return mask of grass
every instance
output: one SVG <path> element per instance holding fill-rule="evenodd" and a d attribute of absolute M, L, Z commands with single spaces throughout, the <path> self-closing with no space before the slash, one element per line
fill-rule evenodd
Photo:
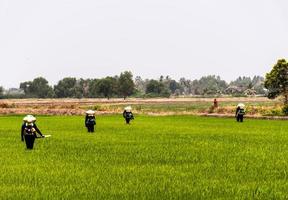
<path fill-rule="evenodd" d="M 204 113 L 232 114 L 234 114 L 236 110 L 236 107 L 239 102 L 235 101 L 220 101 L 218 109 L 212 109 L 213 105 L 213 98 L 210 102 L 204 101 L 180 102 L 159 102 L 139 103 L 136 105 L 132 105 L 134 111 L 138 113 L 144 114 L 151 113 L 157 114 L 162 113 L 160 114 L 171 113 L 180 115 L 187 113 L 191 114 Z M 274 116 L 283 116 L 282 110 L 282 106 L 283 106 L 280 102 L 276 101 L 270 102 L 271 101 L 263 102 L 255 102 L 243 101 L 246 106 L 246 114 L 251 115 Z M 129 103 L 125 104 L 119 104 L 117 103 L 113 104 L 106 103 L 108 104 L 101 104 L 85 106 L 79 107 L 84 110 L 91 109 L 99 111 L 108 111 L 118 113 L 122 111 L 124 107 L 130 105 Z"/>
<path fill-rule="evenodd" d="M 288 184 L 287 180 L 288 166 L 288 125 L 286 121 L 247 120 L 243 123 L 237 123 L 232 119 L 209 118 L 188 116 L 166 116 L 159 117 L 137 116 L 130 126 L 125 125 L 121 115 L 97 116 L 97 124 L 96 133 L 88 134 L 84 127 L 84 117 L 75 116 L 71 117 L 53 117 L 39 116 L 37 124 L 44 134 L 52 134 L 50 138 L 36 140 L 34 149 L 30 151 L 25 149 L 25 145 L 20 140 L 20 129 L 22 116 L 6 116 L 0 117 L 0 199 L 287 199 Z"/>

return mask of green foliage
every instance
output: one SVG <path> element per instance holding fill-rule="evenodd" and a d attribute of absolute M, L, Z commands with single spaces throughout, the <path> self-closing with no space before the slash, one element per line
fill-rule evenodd
<path fill-rule="evenodd" d="M 249 95 L 253 94 L 260 94 L 264 95 L 265 94 L 264 85 L 264 78 L 260 76 L 255 76 L 252 78 L 243 76 L 243 77 L 240 76 L 235 80 L 230 83 L 228 88 L 226 88 L 225 92 L 234 96 L 236 95 L 239 96 L 244 95 L 245 97 L 245 93 Z"/>
<path fill-rule="evenodd" d="M 243 91 L 247 89 L 252 89 L 253 87 L 252 81 L 250 77 L 244 77 L 246 76 L 241 77 L 241 76 L 239 77 L 234 81 L 231 82 L 230 85 L 236 86 L 242 89 Z"/>
<path fill-rule="evenodd" d="M 284 104 L 288 104 L 288 64 L 286 60 L 285 59 L 281 59 L 275 64 L 272 70 L 268 73 L 266 75 L 265 84 L 264 82 L 265 88 L 269 89 L 268 90 L 268 98 L 274 99 L 275 98 L 280 95 L 283 95 L 284 97 Z"/>
<path fill-rule="evenodd" d="M 160 76 L 159 80 L 148 79 L 142 80 L 141 76 L 137 76 L 133 82 L 133 75 L 130 71 L 125 71 L 118 76 L 93 79 L 78 79 L 71 77 L 62 78 L 53 89 L 46 84 L 46 80 L 42 82 L 38 80 L 32 81 L 27 81 L 20 84 L 20 89 L 23 89 L 25 93 L 25 97 L 46 98 L 50 97 L 65 98 L 100 98 L 123 97 L 125 98 L 129 96 L 136 97 L 166 97 L 184 95 L 201 95 L 207 97 L 217 96 L 225 94 L 245 96 L 245 90 L 246 92 L 252 91 L 252 94 L 265 94 L 263 82 L 265 78 L 258 76 L 254 76 L 252 80 L 250 77 L 240 77 L 228 84 L 218 76 L 212 75 L 202 77 L 198 80 L 191 80 L 183 78 L 177 81 L 169 77 Z M 22 98 L 21 93 L 16 97 Z M 38 81 L 40 84 L 33 82 Z"/>
<path fill-rule="evenodd" d="M 41 77 L 37 77 L 39 78 L 35 78 L 33 81 L 29 81 L 21 83 L 20 84 L 20 89 L 23 89 L 26 97 L 41 98 L 49 98 L 54 97 L 54 92 L 52 87 L 48 85 L 48 81 L 45 78 Z"/>
<path fill-rule="evenodd" d="M 116 94 L 117 94 L 117 87 L 118 87 L 117 83 L 117 79 L 112 77 L 107 77 L 103 79 L 100 79 L 97 83 L 97 92 L 105 97 L 109 99 L 111 97 Z"/>
<path fill-rule="evenodd" d="M 175 81 L 176 80 L 171 80 L 169 83 L 169 88 L 171 92 L 171 93 L 175 94 L 176 90 L 181 88 L 180 84 Z"/>
<path fill-rule="evenodd" d="M 101 80 L 99 79 L 93 79 L 89 84 L 89 91 L 88 89 L 89 93 L 89 97 L 100 97 L 100 95 L 98 93 L 99 89 L 98 86 L 99 84 L 97 83 Z"/>
<path fill-rule="evenodd" d="M 129 96 L 133 94 L 135 85 L 134 86 L 133 76 L 131 72 L 127 71 L 121 73 L 118 80 L 118 88 L 119 94 L 123 96 L 124 98 L 124 99 L 128 96 Z"/>
<path fill-rule="evenodd" d="M 227 87 L 227 83 L 218 76 L 212 75 L 208 75 L 210 76 L 205 76 L 198 80 L 196 80 L 192 81 L 192 86 L 193 90 L 192 93 L 198 95 L 203 95 L 220 94 L 224 92 L 224 91 Z"/>
<path fill-rule="evenodd" d="M 288 105 L 286 105 L 288 104 L 284 105 L 282 109 L 282 113 L 285 115 L 288 115 Z"/>
<path fill-rule="evenodd" d="M 267 111 L 269 112 L 265 115 L 270 116 L 283 116 L 283 110 L 279 109 L 272 109 Z"/>
<path fill-rule="evenodd" d="M 4 89 L 1 85 L 0 87 L 0 99 L 4 97 L 3 96 Z"/>
<path fill-rule="evenodd" d="M 54 90 L 56 95 L 56 97 L 60 98 L 75 97 L 76 97 L 76 91 L 75 89 L 77 81 L 76 78 L 70 77 L 66 77 L 59 81 L 57 85 L 54 86 Z"/>
<path fill-rule="evenodd" d="M 134 81 L 135 87 L 136 90 L 139 96 L 145 94 L 146 84 L 147 84 L 147 80 L 141 80 L 143 79 L 139 76 L 136 76 Z"/>
<path fill-rule="evenodd" d="M 88 79 L 85 80 L 81 78 L 81 79 L 76 80 L 76 83 L 74 87 L 75 93 L 75 94 L 72 95 L 75 96 L 77 98 L 89 97 L 89 85 L 91 81 L 92 80 Z"/>
<path fill-rule="evenodd" d="M 91 109 L 97 111 L 101 110 L 101 105 L 96 105 L 91 108 Z"/>
<path fill-rule="evenodd" d="M 44 134 L 53 134 L 50 138 L 36 140 L 35 149 L 31 151 L 25 150 L 25 145 L 20 140 L 19 128 L 22 120 L 22 116 L 0 117 L 0 193 L 1 199 L 288 199 L 287 191 L 288 187 L 286 177 L 288 152 L 287 148 L 288 138 L 287 134 L 288 124 L 284 121 L 247 120 L 242 124 L 236 123 L 234 119 L 204 118 L 188 116 L 173 116 L 161 117 L 139 116 L 130 126 L 126 126 L 121 115 L 115 116 L 97 116 L 96 134 L 88 134 L 85 129 L 82 116 L 76 117 L 37 117 L 37 124 Z"/>
<path fill-rule="evenodd" d="M 150 80 L 147 84 L 146 89 L 146 96 L 149 97 L 168 97 L 170 96 L 170 92 L 166 85 L 161 81 L 153 80 L 154 79 Z"/>
<path fill-rule="evenodd" d="M 233 97 L 247 97 L 247 95 L 240 93 L 236 93 L 231 95 Z"/>

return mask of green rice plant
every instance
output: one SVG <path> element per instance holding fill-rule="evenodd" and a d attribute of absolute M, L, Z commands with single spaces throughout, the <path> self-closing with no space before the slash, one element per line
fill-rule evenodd
<path fill-rule="evenodd" d="M 287 133 L 288 125 L 286 121 L 270 121 L 245 119 L 243 123 L 238 123 L 233 119 L 211 118 L 188 116 L 168 116 L 154 117 L 143 115 L 136 115 L 131 125 L 125 125 L 122 115 L 96 116 L 97 122 L 95 134 L 88 134 L 84 126 L 84 116 L 59 117 L 37 116 L 37 125 L 44 134 L 51 134 L 51 138 L 37 139 L 33 150 L 26 150 L 25 145 L 20 140 L 20 128 L 23 116 L 0 116 L 0 199 L 287 199 L 288 184 L 287 180 L 288 164 L 288 137 Z"/>

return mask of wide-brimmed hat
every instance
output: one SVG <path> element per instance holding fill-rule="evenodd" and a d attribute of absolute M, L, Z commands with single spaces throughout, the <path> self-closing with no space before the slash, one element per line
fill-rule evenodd
<path fill-rule="evenodd" d="M 32 115 L 26 115 L 23 119 L 24 123 L 25 122 L 31 123 L 36 121 L 36 118 Z"/>
<path fill-rule="evenodd" d="M 94 116 L 95 115 L 95 111 L 91 110 L 86 111 L 86 114 L 89 115 Z"/>
<path fill-rule="evenodd" d="M 124 108 L 125 111 L 130 112 L 131 112 L 132 108 L 131 106 L 128 106 Z"/>
<path fill-rule="evenodd" d="M 246 108 L 244 107 L 246 106 L 242 103 L 240 103 L 236 106 L 239 107 L 242 109 Z"/>

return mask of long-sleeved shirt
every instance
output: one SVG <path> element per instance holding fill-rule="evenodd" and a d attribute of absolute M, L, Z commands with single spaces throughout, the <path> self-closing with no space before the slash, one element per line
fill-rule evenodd
<path fill-rule="evenodd" d="M 96 123 L 95 116 L 90 116 L 86 115 L 85 120 L 85 126 L 90 125 L 95 125 Z"/>
<path fill-rule="evenodd" d="M 237 107 L 236 111 L 235 116 L 240 115 L 244 115 L 245 114 L 245 110 L 243 108 Z"/>
<path fill-rule="evenodd" d="M 132 112 L 128 112 L 125 110 L 124 109 L 123 116 L 125 118 L 134 119 L 133 113 Z"/>
<path fill-rule="evenodd" d="M 43 135 L 36 125 L 34 122 L 32 126 L 30 124 L 31 128 L 34 128 L 36 132 L 32 134 L 36 134 L 35 135 L 36 138 L 36 135 L 37 132 L 39 135 L 43 137 Z M 25 124 L 24 122 L 21 128 L 21 138 L 22 142 L 24 139 L 25 129 L 27 126 L 26 122 Z"/>

